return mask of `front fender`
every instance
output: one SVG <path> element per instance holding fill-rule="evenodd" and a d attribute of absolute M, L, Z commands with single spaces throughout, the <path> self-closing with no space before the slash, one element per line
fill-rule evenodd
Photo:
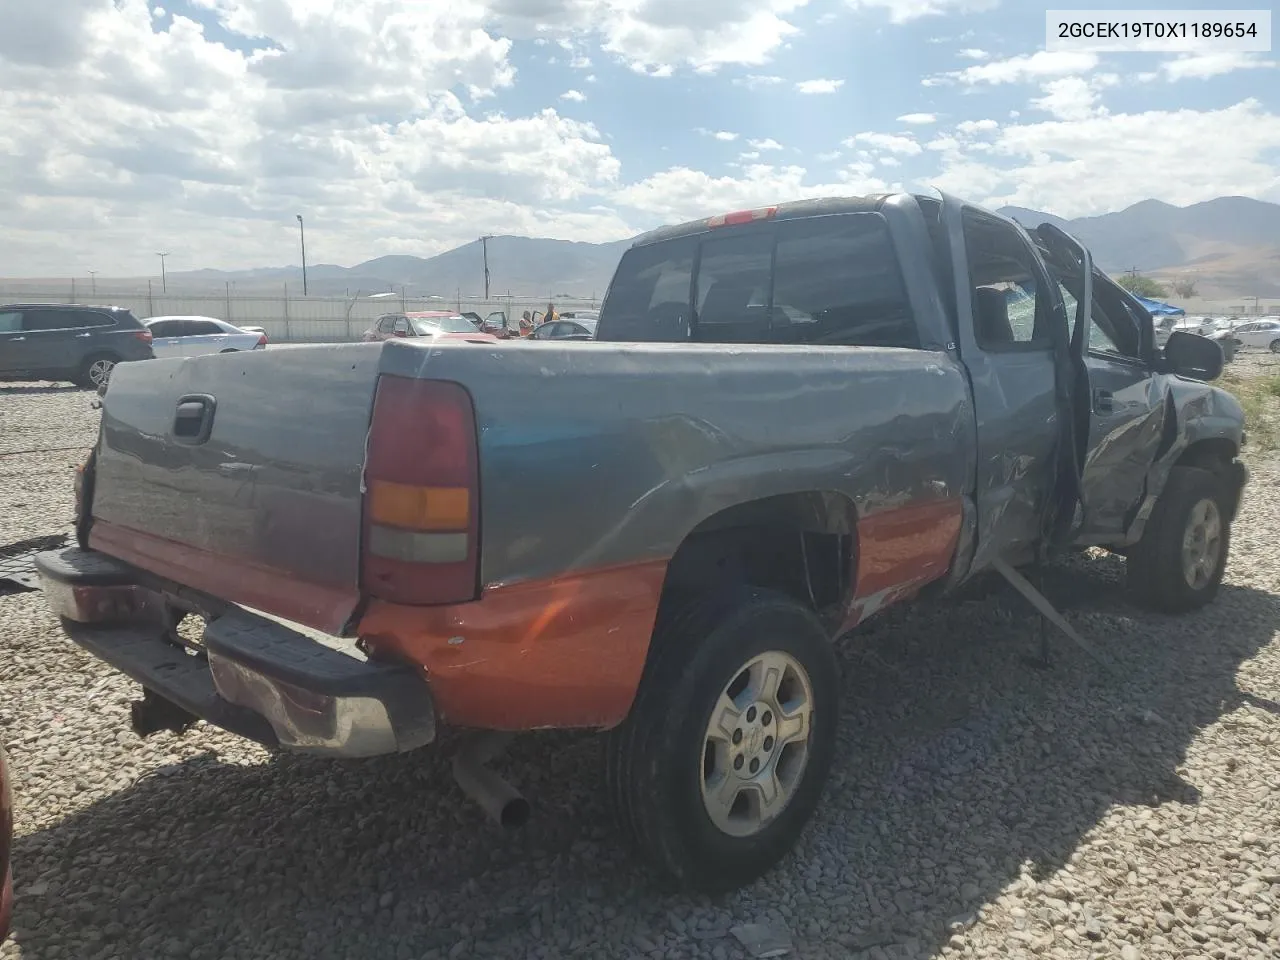
<path fill-rule="evenodd" d="M 1171 407 L 1173 414 L 1167 427 L 1169 439 L 1162 447 L 1146 476 L 1146 494 L 1124 539 L 1124 546 L 1135 544 L 1142 536 L 1155 504 L 1163 492 L 1171 471 L 1195 444 L 1212 441 L 1228 443 L 1237 456 L 1242 446 L 1244 431 L 1244 412 L 1236 398 L 1227 391 L 1201 382 L 1170 376 L 1166 380 L 1165 402 Z M 1247 474 L 1237 470 L 1241 487 Z"/>

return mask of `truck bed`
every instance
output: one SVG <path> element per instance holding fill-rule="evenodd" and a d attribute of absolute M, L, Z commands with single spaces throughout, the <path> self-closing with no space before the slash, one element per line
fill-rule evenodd
<path fill-rule="evenodd" d="M 230 600 L 336 633 L 358 603 L 362 472 L 372 401 L 379 374 L 448 380 L 464 385 L 474 401 L 479 436 L 481 584 L 508 583 L 672 556 L 682 539 L 702 521 L 728 506 L 773 495 L 816 490 L 842 494 L 864 519 L 909 502 L 958 501 L 972 480 L 974 422 L 962 369 L 943 353 L 888 348 L 615 343 L 419 344 L 390 341 L 386 344 L 323 346 L 123 365 L 106 397 L 93 505 L 92 545 L 129 562 Z M 183 443 L 174 436 L 174 416 L 182 397 L 213 397 L 212 431 L 204 444 Z"/>

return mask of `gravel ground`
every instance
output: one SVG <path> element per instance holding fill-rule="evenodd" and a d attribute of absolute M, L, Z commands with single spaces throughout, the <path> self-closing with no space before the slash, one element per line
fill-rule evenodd
<path fill-rule="evenodd" d="M 277 757 L 202 724 L 182 738 L 163 733 L 141 742 L 128 729 L 132 685 L 65 640 L 36 593 L 0 595 L 0 727 L 16 779 L 15 929 L 0 958 L 303 957 L 743 957 L 730 927 L 756 921 L 787 930 L 797 957 L 1275 958 L 1280 951 L 1280 463 L 1255 461 L 1222 596 L 1210 609 L 1179 619 L 1141 614 L 1123 599 L 1121 562 L 1101 556 L 1053 569 L 1045 589 L 1120 670 L 1115 679 L 1054 635 L 1054 668 L 1040 672 L 1024 662 L 1038 638 L 1036 618 L 1004 588 L 963 603 L 892 611 L 844 649 L 842 743 L 824 807 L 793 857 L 752 888 L 717 901 L 665 893 L 618 851 L 598 793 L 598 742 L 591 737 L 548 735 L 517 742 L 503 768 L 535 803 L 534 819 L 521 833 L 502 834 L 459 794 L 441 750 L 358 763 Z M 77 390 L 1 387 L 0 409 L 0 544 L 69 530 L 72 472 L 97 430 L 89 394 Z M 1276 371 L 1269 358 L 1252 357 L 1236 368 Z"/>

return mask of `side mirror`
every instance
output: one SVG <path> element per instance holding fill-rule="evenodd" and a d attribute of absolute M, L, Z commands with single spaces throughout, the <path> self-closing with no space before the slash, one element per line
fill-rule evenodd
<path fill-rule="evenodd" d="M 1224 365 L 1223 350 L 1217 341 L 1196 334 L 1175 330 L 1170 336 L 1164 348 L 1165 369 L 1177 375 L 1203 381 L 1212 381 L 1221 375 Z"/>

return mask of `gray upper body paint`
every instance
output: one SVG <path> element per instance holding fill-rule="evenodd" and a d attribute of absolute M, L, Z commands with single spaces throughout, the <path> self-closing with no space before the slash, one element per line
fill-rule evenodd
<path fill-rule="evenodd" d="M 106 394 L 92 513 L 95 518 L 223 555 L 273 567 L 319 584 L 348 587 L 358 581 L 364 456 L 375 387 L 379 375 L 445 379 L 466 386 L 475 404 L 479 446 L 482 584 L 504 583 L 671 555 L 695 526 L 725 508 L 772 495 L 815 491 L 838 495 L 863 518 L 890 507 L 960 497 L 965 519 L 953 582 L 1003 556 L 1019 559 L 1035 546 L 1057 432 L 1051 367 L 1042 351 L 987 351 L 974 335 L 963 237 L 950 232 L 939 250 L 937 225 L 947 225 L 947 205 L 905 195 L 852 201 L 812 201 L 780 207 L 776 218 L 867 212 L 885 218 L 924 349 L 695 343 L 390 343 L 338 345 L 122 364 Z M 1080 541 L 1122 545 L 1138 536 L 1171 466 L 1192 443 L 1215 438 L 1239 448 L 1243 420 L 1238 404 L 1221 390 L 1156 371 L 1154 357 L 1090 358 L 1090 376 L 1108 384 L 1109 411 L 1092 416 Z M 216 412 L 209 441 L 194 446 L 173 440 L 175 404 L 187 394 L 215 397 Z M 705 225 L 689 224 L 641 237 L 640 245 L 706 232 Z M 606 298 L 599 335 L 608 340 L 609 308 Z M 1022 230 L 991 213 L 967 207 L 982 217 Z"/>

